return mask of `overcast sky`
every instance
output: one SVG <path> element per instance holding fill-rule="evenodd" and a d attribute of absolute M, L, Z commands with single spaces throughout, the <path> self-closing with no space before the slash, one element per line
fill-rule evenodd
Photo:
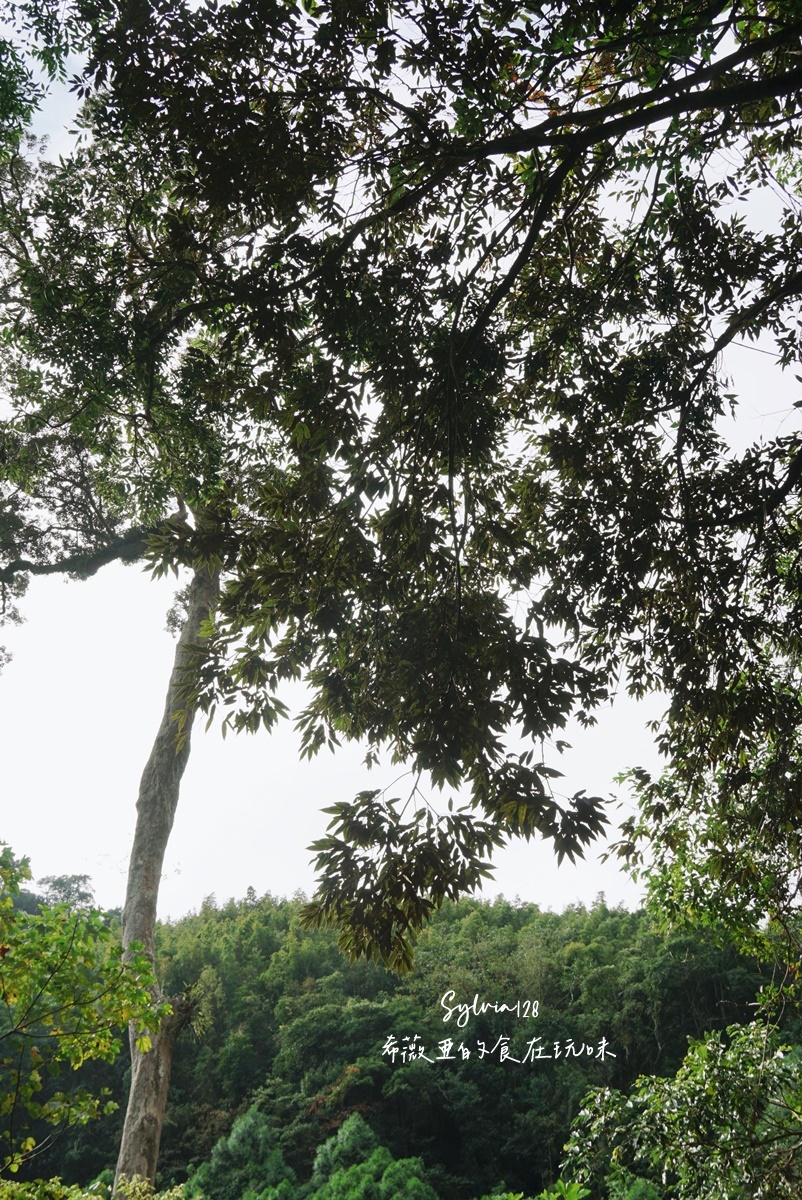
<path fill-rule="evenodd" d="M 0 639 L 15 655 L 0 677 L 0 721 L 4 799 L 0 838 L 31 858 L 34 875 L 87 873 L 93 878 L 98 902 L 108 908 L 122 904 L 139 777 L 159 721 L 175 643 L 165 629 L 165 615 L 174 595 L 175 580 L 152 581 L 141 568 L 114 564 L 87 582 L 68 582 L 55 578 L 34 580 L 24 604 L 25 625 L 0 631 Z M 177 918 L 214 892 L 218 900 L 243 896 L 248 886 L 282 895 L 315 890 L 308 844 L 323 833 L 328 819 L 319 809 L 365 788 L 389 786 L 404 768 L 367 772 L 361 764 L 364 751 L 355 745 L 301 764 L 291 720 L 271 734 L 221 738 L 218 728 L 196 731 L 163 877 L 160 914 Z M 603 890 L 609 903 L 637 904 L 640 890 L 611 863 L 602 865 L 596 848 L 579 865 L 557 864 L 548 842 L 516 843 L 496 856 L 496 881 L 483 894 L 505 894 L 557 909 L 576 901 L 589 903 Z M 569 730 L 573 750 L 560 759 L 546 755 L 567 774 L 554 788 L 568 794 L 580 788 L 605 796 L 615 791 L 614 775 L 637 764 L 654 770 L 658 761 L 645 724 L 664 707 L 658 699 L 639 707 L 622 695 L 593 730 Z M 770 359 L 756 351 L 732 347 L 726 363 L 743 397 L 735 442 L 740 448 L 798 420 L 799 411 L 791 408 L 798 389 L 780 385 Z M 63 89 L 40 120 L 37 132 L 51 134 L 53 154 L 69 147 L 62 130 L 74 107 Z M 285 696 L 297 712 L 303 702 L 298 687 Z M 614 823 L 632 809 L 610 811 Z"/>
<path fill-rule="evenodd" d="M 175 642 L 163 627 L 175 584 L 152 580 L 139 567 L 114 565 L 87 582 L 35 579 L 24 603 L 26 624 L 2 632 L 15 657 L 0 677 L 0 720 L 5 798 L 2 835 L 19 854 L 29 854 L 35 875 L 86 873 L 93 877 L 99 902 L 108 907 L 122 903 L 139 777 L 159 720 Z M 179 916 L 213 892 L 219 900 L 243 896 L 248 886 L 282 895 L 315 888 L 308 844 L 323 833 L 328 819 L 319 809 L 367 787 L 388 787 L 404 768 L 366 771 L 361 762 L 365 750 L 347 745 L 333 755 L 324 750 L 312 763 L 298 760 L 298 741 L 289 720 L 273 732 L 222 739 L 218 728 L 196 730 L 163 878 L 161 914 Z M 552 852 L 544 844 L 522 842 L 498 855 L 497 883 L 484 894 L 501 892 L 557 908 L 579 899 L 590 903 L 601 889 L 611 902 L 637 903 L 636 889 L 611 865 L 602 868 L 592 851 L 586 864 L 557 866 Z M 606 795 L 618 770 L 650 760 L 650 741 L 642 728 L 648 714 L 623 699 L 595 731 L 578 731 L 575 754 L 566 755 L 571 777 L 554 788 L 571 792 L 579 787 Z M 300 687 L 286 693 L 296 710 L 303 701 Z"/>

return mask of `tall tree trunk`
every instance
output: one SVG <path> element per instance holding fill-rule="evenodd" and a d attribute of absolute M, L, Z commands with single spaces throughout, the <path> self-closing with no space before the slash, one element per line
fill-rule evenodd
<path fill-rule="evenodd" d="M 219 574 L 203 569 L 195 574 L 188 589 L 188 613 L 177 646 L 162 719 L 141 781 L 137 806 L 137 821 L 130 861 L 122 928 L 123 944 L 126 950 L 136 940 L 155 963 L 154 941 L 158 894 L 165 852 L 179 797 L 180 782 L 189 757 L 191 725 L 194 713 L 188 713 L 183 743 L 177 748 L 177 727 L 174 715 L 179 705 L 179 690 L 193 661 L 193 649 L 198 646 L 200 625 L 214 612 L 219 592 Z M 115 1180 L 139 1176 L 154 1183 L 174 1046 L 179 1032 L 188 1022 L 191 1008 L 183 996 L 169 998 L 173 1012 L 152 1035 L 152 1047 L 145 1054 L 137 1048 L 134 1028 L 129 1030 L 132 1070 L 130 1090 Z M 164 998 L 157 981 L 153 1000 L 159 1004 Z"/>

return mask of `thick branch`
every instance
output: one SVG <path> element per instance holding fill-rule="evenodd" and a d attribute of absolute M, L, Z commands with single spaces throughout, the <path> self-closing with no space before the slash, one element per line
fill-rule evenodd
<path fill-rule="evenodd" d="M 558 198 L 562 187 L 567 177 L 577 164 L 579 157 L 578 153 L 568 155 L 549 178 L 538 203 L 532 222 L 519 252 L 506 274 L 488 299 L 468 332 L 462 347 L 463 352 L 468 342 L 486 327 L 495 311 L 512 288 L 531 255 L 538 238 Z"/>
<path fill-rule="evenodd" d="M 761 522 L 776 511 L 802 479 L 802 450 L 792 459 L 783 482 L 776 488 L 762 501 L 750 509 L 725 519 L 718 521 L 717 524 L 728 527 L 742 527 L 757 521 Z"/>
<path fill-rule="evenodd" d="M 22 558 L 14 560 L 0 570 L 0 583 L 10 583 L 16 575 L 27 573 L 33 575 L 72 574 L 87 578 L 109 563 L 118 560 L 131 562 L 144 557 L 148 536 L 156 532 L 158 527 L 136 527 L 95 550 L 80 552 L 51 562 L 39 563 Z"/>
<path fill-rule="evenodd" d="M 715 82 L 701 91 L 678 95 L 663 102 L 653 103 L 650 92 L 627 103 L 627 107 L 635 109 L 611 121 L 605 108 L 594 111 L 564 114 L 549 119 L 534 128 L 524 129 L 480 143 L 456 142 L 445 153 L 463 163 L 501 154 L 525 153 L 539 147 L 568 144 L 583 147 L 588 147 L 685 114 L 704 110 L 725 111 L 760 100 L 774 98 L 795 93 L 802 87 L 802 68 L 760 80 L 746 80 L 728 87 L 717 86 Z"/>
<path fill-rule="evenodd" d="M 525 153 L 540 148 L 568 146 L 577 156 L 594 145 L 619 139 L 629 133 L 687 114 L 705 110 L 725 112 L 756 101 L 794 94 L 802 88 L 802 67 L 779 75 L 723 86 L 719 84 L 723 64 L 719 63 L 680 83 L 666 85 L 635 97 L 621 99 L 606 107 L 587 111 L 563 113 L 550 117 L 537 126 L 480 142 L 456 140 L 434 153 L 432 174 L 417 186 L 404 193 L 384 208 L 375 209 L 354 223 L 348 232 L 324 252 L 329 261 L 342 257 L 362 233 L 392 217 L 404 213 L 428 195 L 458 167 L 500 155 Z M 697 91 L 690 90 L 711 74 L 713 79 L 708 87 Z M 740 52 L 724 62 L 734 64 L 745 56 Z M 667 92 L 674 93 L 682 87 L 681 93 L 659 100 Z M 790 32 L 802 30 L 801 23 Z"/>

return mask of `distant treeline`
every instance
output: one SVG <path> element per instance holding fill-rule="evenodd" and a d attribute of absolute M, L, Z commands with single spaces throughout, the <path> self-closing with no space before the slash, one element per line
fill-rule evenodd
<path fill-rule="evenodd" d="M 302 930 L 298 917 L 303 901 L 258 897 L 251 890 L 246 899 L 220 906 L 210 897 L 198 913 L 158 928 L 159 973 L 167 995 L 190 989 L 195 1001 L 195 1025 L 178 1040 L 158 1181 L 162 1187 L 187 1179 L 253 1103 L 275 1133 L 275 1145 L 299 1182 L 311 1179 L 316 1150 L 336 1133 L 351 1114 L 358 1113 L 395 1159 L 422 1158 L 428 1183 L 442 1200 L 466 1200 L 492 1190 L 501 1180 L 511 1189 L 532 1195 L 557 1177 L 564 1143 L 584 1092 L 599 1083 L 626 1090 L 639 1074 L 671 1075 L 678 1069 L 691 1037 L 752 1018 L 751 1004 L 768 974 L 705 931 L 663 938 L 654 932 L 647 914 L 609 908 L 601 897 L 589 908 L 573 906 L 558 914 L 503 900 L 446 904 L 419 940 L 415 973 L 399 979 L 373 963 L 349 964 L 337 949 L 335 932 Z M 107 1085 L 121 1107 L 112 1118 L 64 1131 L 34 1174 L 85 1183 L 114 1165 L 128 1082 L 124 1054 L 111 1066 L 96 1063 L 85 1068 L 95 1086 Z"/>

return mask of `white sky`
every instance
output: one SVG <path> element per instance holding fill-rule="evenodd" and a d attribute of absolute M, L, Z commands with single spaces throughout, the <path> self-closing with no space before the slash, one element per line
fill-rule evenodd
<path fill-rule="evenodd" d="M 139 777 L 159 721 L 175 643 L 163 629 L 175 582 L 153 581 L 140 568 L 114 564 L 86 582 L 35 579 L 24 602 L 26 624 L 3 631 L 3 640 L 15 656 L 0 677 L 0 722 L 5 803 L 0 834 L 19 853 L 31 856 L 34 875 L 87 873 L 93 878 L 99 903 L 111 907 L 122 903 Z M 161 915 L 180 916 L 213 891 L 219 900 L 243 896 L 248 886 L 282 895 L 315 888 L 308 844 L 323 833 L 328 819 L 319 809 L 367 787 L 388 786 L 404 768 L 367 772 L 362 765 L 363 749 L 346 745 L 334 755 L 325 750 L 311 763 L 298 760 L 298 740 L 288 720 L 271 733 L 222 738 L 216 726 L 206 733 L 198 722 L 163 876 Z M 497 886 L 487 886 L 485 896 L 502 892 L 558 909 L 575 900 L 591 901 L 603 889 L 609 902 L 637 903 L 637 889 L 610 864 L 603 868 L 592 849 L 585 864 L 558 866 L 546 844 L 521 842 L 497 855 Z M 570 778 L 554 787 L 608 794 L 615 774 L 625 767 L 654 760 L 643 726 L 648 715 L 623 698 L 597 729 L 578 733 Z M 303 703 L 300 688 L 287 694 L 296 709 Z"/>
<path fill-rule="evenodd" d="M 72 583 L 56 578 L 34 580 L 23 603 L 26 625 L 0 631 L 0 640 L 15 656 L 0 678 L 0 732 L 4 810 L 0 817 L 0 838 L 31 858 L 34 875 L 88 873 L 93 879 L 98 903 L 111 908 L 122 904 L 139 777 L 159 721 L 175 643 L 163 628 L 176 581 L 153 581 L 139 568 L 114 564 L 89 581 Z M 213 892 L 219 900 L 243 896 L 248 886 L 282 895 L 315 890 L 308 843 L 323 834 L 328 819 L 319 809 L 368 787 L 387 787 L 403 768 L 367 772 L 362 765 L 363 750 L 353 745 L 301 764 L 291 720 L 271 734 L 221 738 L 218 728 L 196 731 L 162 883 L 160 915 L 178 917 Z M 609 903 L 637 904 L 640 890 L 613 865 L 598 862 L 599 848 L 589 850 L 586 863 L 558 865 L 548 843 L 520 841 L 496 855 L 496 882 L 485 886 L 484 896 L 502 893 L 556 909 L 578 900 L 589 903 L 603 890 Z M 567 774 L 554 790 L 610 795 L 615 774 L 637 764 L 654 769 L 658 761 L 644 723 L 660 715 L 663 705 L 657 698 L 639 707 L 623 695 L 592 730 L 571 730 L 566 737 L 575 747 L 559 764 Z M 799 391 L 789 376 L 781 383 L 769 357 L 735 346 L 728 351 L 727 368 L 736 375 L 743 400 L 736 437 L 740 448 L 776 431 L 790 432 L 789 411 L 798 428 L 798 411 L 790 408 Z M 70 148 L 63 129 L 75 106 L 63 89 L 38 123 L 37 133 L 49 132 L 53 156 Z M 297 711 L 303 702 L 298 688 L 285 697 Z"/>

